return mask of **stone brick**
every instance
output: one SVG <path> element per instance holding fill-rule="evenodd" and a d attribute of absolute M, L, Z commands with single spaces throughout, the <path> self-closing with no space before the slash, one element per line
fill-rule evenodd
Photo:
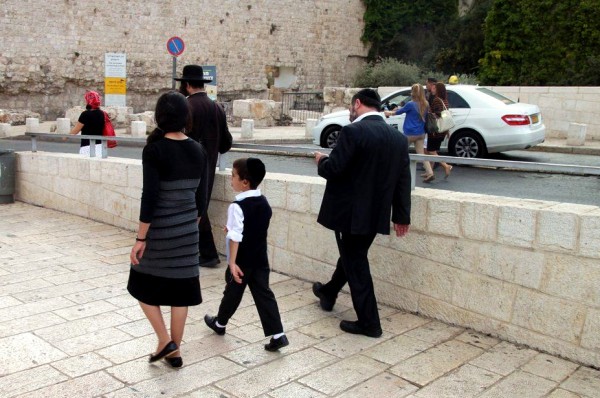
<path fill-rule="evenodd" d="M 452 296 L 452 304 L 462 308 L 495 318 L 496 319 L 506 321 L 510 320 L 511 313 L 514 301 L 516 286 L 510 283 L 500 281 L 466 272 L 460 272 L 456 277 L 454 290 Z"/>
<path fill-rule="evenodd" d="M 600 307 L 600 296 L 598 293 L 600 285 L 600 263 L 594 259 L 579 258 L 574 256 L 562 255 L 547 255 L 547 262 L 544 273 L 544 280 L 541 289 L 544 292 L 553 296 L 569 299 L 583 304 L 583 305 Z"/>
<path fill-rule="evenodd" d="M 525 328 L 570 342 L 575 343 L 580 339 L 585 318 L 585 312 L 582 307 L 571 303 L 567 301 L 558 299 L 548 295 L 541 294 L 524 289 L 519 289 L 516 296 L 512 319 L 514 324 L 519 325 Z"/>
<path fill-rule="evenodd" d="M 579 253 L 585 256 L 597 258 L 600 258 L 600 209 L 589 213 L 581 218 L 580 230 Z"/>
<path fill-rule="evenodd" d="M 447 197 L 445 198 L 432 198 L 428 201 L 427 224 L 427 230 L 431 233 L 454 236 L 459 236 L 460 230 L 460 202 Z"/>
<path fill-rule="evenodd" d="M 460 220 L 463 235 L 469 239 L 489 241 L 495 241 L 497 236 L 498 220 L 499 209 L 497 205 L 488 202 L 466 201 L 461 204 L 461 213 Z"/>
<path fill-rule="evenodd" d="M 500 242 L 512 245 L 524 247 L 532 247 L 535 237 L 537 211 L 531 208 L 511 206 L 501 206 L 499 211 L 498 228 L 498 237 Z"/>
<path fill-rule="evenodd" d="M 562 209 L 549 208 L 538 212 L 538 220 L 537 245 L 546 249 L 562 251 L 571 251 L 576 249 L 577 242 L 578 218 L 575 214 L 567 212 Z"/>
<path fill-rule="evenodd" d="M 581 347 L 589 348 L 596 351 L 600 351 L 600 309 L 589 309 L 586 318 L 582 336 L 581 341 Z"/>
<path fill-rule="evenodd" d="M 545 262 L 545 258 L 544 254 L 523 249 L 514 248 L 493 244 L 491 245 L 480 245 L 477 260 L 477 271 L 485 275 L 501 280 L 518 284 L 525 287 L 538 288 L 540 285 Z"/>

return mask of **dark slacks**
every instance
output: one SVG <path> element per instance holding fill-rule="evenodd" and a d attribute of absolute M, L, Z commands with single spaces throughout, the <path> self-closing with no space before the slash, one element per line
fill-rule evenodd
<path fill-rule="evenodd" d="M 376 234 L 362 235 L 356 235 L 335 231 L 336 239 L 340 256 L 331 279 L 321 290 L 324 295 L 334 300 L 347 281 L 348 283 L 354 308 L 358 319 L 359 325 L 367 329 L 380 329 L 381 327 L 368 258 L 368 251 L 375 238 Z"/>
<path fill-rule="evenodd" d="M 199 233 L 199 252 L 201 257 L 205 259 L 214 259 L 219 257 L 217 249 L 215 244 L 210 220 L 208 216 L 208 212 L 205 212 L 200 221 L 198 225 Z"/>
<path fill-rule="evenodd" d="M 244 274 L 241 285 L 235 282 L 228 266 L 225 275 L 226 285 L 224 293 L 219 309 L 217 317 L 219 324 L 226 325 L 237 309 L 242 299 L 247 284 L 249 287 L 257 309 L 265 336 L 269 336 L 283 332 L 283 328 L 277 302 L 274 294 L 269 286 L 269 278 L 270 270 L 268 266 L 250 267 L 241 270 Z"/>

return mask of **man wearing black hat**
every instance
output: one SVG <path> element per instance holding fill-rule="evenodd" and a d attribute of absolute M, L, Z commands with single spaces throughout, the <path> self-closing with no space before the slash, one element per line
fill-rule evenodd
<path fill-rule="evenodd" d="M 340 289 L 348 282 L 354 308 L 357 315 L 357 321 L 342 320 L 339 327 L 345 332 L 379 338 L 382 332 L 368 259 L 368 251 L 377 233 L 388 235 L 390 231 L 390 212 L 396 236 L 401 237 L 407 234 L 410 225 L 411 179 L 409 164 L 408 145 L 407 138 L 396 129 L 388 125 L 379 112 L 381 104 L 379 95 L 373 89 L 363 89 L 353 96 L 350 109 L 350 119 L 352 123 L 342 128 L 336 146 L 329 156 L 316 151 L 315 157 L 318 167 L 318 174 L 327 180 L 325 190 L 317 222 L 334 231 L 340 256 L 331 279 L 327 284 L 313 283 L 313 292 L 319 298 L 322 309 L 331 312 Z"/>
<path fill-rule="evenodd" d="M 198 65 L 186 65 L 183 69 L 182 77 L 174 80 L 181 81 L 180 92 L 187 96 L 192 114 L 192 129 L 186 134 L 203 145 L 208 155 L 208 200 L 210 200 L 214 179 L 216 166 L 219 152 L 224 153 L 230 148 L 232 137 L 227 126 L 226 115 L 222 108 L 209 98 L 204 88 L 204 83 L 212 82 L 204 76 L 203 68 Z M 207 209 L 200 219 L 199 228 L 199 238 L 200 266 L 213 267 L 220 263 L 219 256 L 215 245 Z"/>

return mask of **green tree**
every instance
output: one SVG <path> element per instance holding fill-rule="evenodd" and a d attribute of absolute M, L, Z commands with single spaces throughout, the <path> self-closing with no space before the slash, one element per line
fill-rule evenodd
<path fill-rule="evenodd" d="M 478 61 L 484 56 L 484 26 L 485 20 L 494 0 L 475 0 L 468 12 L 458 18 L 449 20 L 446 27 L 447 34 L 437 36 L 440 48 L 437 53 L 435 59 L 436 69 L 447 74 L 472 74 L 477 73 L 479 66 Z"/>
<path fill-rule="evenodd" d="M 364 15 L 365 28 L 362 40 L 372 43 L 368 59 L 372 61 L 390 57 L 401 60 L 407 63 L 414 63 L 432 68 L 438 47 L 437 36 L 443 34 L 444 21 L 455 18 L 458 14 L 458 2 L 445 0 L 429 0 L 395 1 L 383 2 L 379 0 L 363 0 L 367 10 Z"/>
<path fill-rule="evenodd" d="M 507 85 L 577 85 L 600 84 L 600 56 L 600 0 L 564 0 L 559 2 L 552 0 L 495 0 L 486 20 L 485 29 L 485 53 L 481 61 L 480 79 L 486 84 Z"/>

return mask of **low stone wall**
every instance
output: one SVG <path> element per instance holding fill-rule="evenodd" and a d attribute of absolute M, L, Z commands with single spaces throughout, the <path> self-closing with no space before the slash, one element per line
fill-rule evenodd
<path fill-rule="evenodd" d="M 587 365 L 600 366 L 600 207 L 420 189 L 416 189 L 412 196 L 412 225 L 408 237 L 378 236 L 371 251 L 370 259 L 377 295 L 381 302 L 402 309 L 473 329 L 565 357 Z M 74 155 L 39 153 L 17 153 L 17 200 L 71 213 L 132 230 L 137 228 L 142 179 L 141 161 L 125 159 L 90 159 Z M 262 188 L 274 210 L 269 236 L 269 254 L 274 270 L 312 281 L 325 281 L 331 275 L 338 256 L 333 233 L 315 222 L 326 182 L 319 178 L 268 173 Z M 234 196 L 229 183 L 229 172 L 217 172 L 209 215 L 216 226 L 225 223 L 227 207 Z M 217 244 L 224 251 L 223 236 L 215 229 Z"/>

